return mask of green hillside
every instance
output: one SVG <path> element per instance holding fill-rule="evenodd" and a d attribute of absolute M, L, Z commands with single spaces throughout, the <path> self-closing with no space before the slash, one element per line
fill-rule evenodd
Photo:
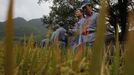
<path fill-rule="evenodd" d="M 19 40 L 24 38 L 24 34 L 26 37 L 29 37 L 32 33 L 37 41 L 38 40 L 42 39 L 45 35 L 47 31 L 46 27 L 44 26 L 46 25 L 43 25 L 40 19 L 33 19 L 29 21 L 26 21 L 25 19 L 18 17 L 19 18 L 15 18 L 14 21 L 14 40 Z M 3 39 L 4 37 L 4 28 L 5 22 L 0 22 L 0 39 Z"/>

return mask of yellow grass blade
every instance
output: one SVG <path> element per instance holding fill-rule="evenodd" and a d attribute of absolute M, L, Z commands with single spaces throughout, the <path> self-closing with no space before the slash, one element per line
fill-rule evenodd
<path fill-rule="evenodd" d="M 128 34 L 126 46 L 126 51 L 125 60 L 124 73 L 123 75 L 134 75 L 134 39 L 133 41 L 134 37 L 134 31 L 130 31 L 129 33 L 128 31 Z M 134 27 L 133 21 L 134 17 L 134 12 L 130 12 L 132 13 L 129 13 L 129 24 L 132 23 Z"/>
<path fill-rule="evenodd" d="M 14 57 L 13 44 L 13 39 L 12 41 L 13 37 L 13 19 L 12 21 L 13 13 L 13 0 L 9 0 L 10 4 L 9 2 L 9 6 L 8 9 L 9 7 L 8 11 L 6 24 L 5 31 L 5 75 L 13 75 L 14 63 Z"/>
<path fill-rule="evenodd" d="M 105 24 L 106 20 L 105 20 L 107 13 L 106 15 L 107 11 L 107 7 L 106 0 L 101 0 L 103 1 L 100 1 L 102 6 L 100 10 L 100 14 L 98 18 L 97 26 L 96 39 L 94 44 L 94 48 L 92 52 L 93 52 L 91 60 L 91 62 L 90 66 L 91 64 L 90 69 L 90 75 L 101 75 L 101 70 L 103 57 L 104 49 L 104 36 L 105 38 L 104 34 L 106 30 L 106 25 Z"/>
<path fill-rule="evenodd" d="M 82 44 L 80 45 L 75 49 L 77 50 L 76 54 L 74 58 L 73 65 L 75 71 L 78 70 L 78 66 L 80 63 L 80 62 L 82 59 L 83 49 L 84 51 L 83 46 Z"/>
<path fill-rule="evenodd" d="M 113 61 L 111 73 L 111 75 L 118 75 L 119 73 L 119 57 L 120 59 L 119 52 L 120 52 L 119 49 L 120 51 L 119 44 L 119 31 L 118 33 L 119 29 L 118 26 L 117 26 L 115 38 L 116 41 L 115 46 L 114 52 Z"/>

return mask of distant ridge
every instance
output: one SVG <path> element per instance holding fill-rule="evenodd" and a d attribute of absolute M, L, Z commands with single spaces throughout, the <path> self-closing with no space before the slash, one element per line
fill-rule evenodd
<path fill-rule="evenodd" d="M 14 39 L 19 40 L 19 39 L 23 39 L 24 35 L 27 37 L 31 35 L 29 34 L 33 34 L 34 35 L 36 40 L 39 40 L 43 38 L 43 36 L 44 38 L 47 31 L 46 25 L 43 25 L 43 24 L 40 19 L 33 19 L 28 21 L 21 17 L 18 17 L 13 19 L 14 21 Z M 0 22 L 0 39 L 3 39 L 4 37 L 4 28 L 5 22 Z"/>

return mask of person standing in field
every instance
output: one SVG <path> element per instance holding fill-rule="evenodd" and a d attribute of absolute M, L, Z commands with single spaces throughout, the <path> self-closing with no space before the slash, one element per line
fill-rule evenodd
<path fill-rule="evenodd" d="M 73 49 L 73 50 L 78 46 L 81 44 L 82 44 L 82 40 L 84 40 L 82 38 L 83 26 L 85 22 L 84 13 L 82 9 L 78 8 L 75 12 L 75 15 L 77 19 L 78 19 L 73 28 L 74 29 L 69 30 L 73 33 L 73 38 L 71 40 L 71 46 Z"/>
<path fill-rule="evenodd" d="M 57 41 L 58 36 L 57 31 L 57 30 L 59 27 L 59 25 L 57 25 L 53 28 L 53 32 L 51 36 L 50 41 L 51 43 Z"/>
<path fill-rule="evenodd" d="M 66 41 L 66 29 L 64 28 L 64 24 L 60 22 L 59 23 L 59 24 L 54 27 L 53 32 L 50 38 L 50 43 L 52 43 L 56 44 L 58 41 L 59 44 L 60 49 L 61 48 L 65 48 L 66 44 L 67 44 Z"/>
<path fill-rule="evenodd" d="M 86 19 L 85 23 L 83 27 L 83 34 L 82 32 L 83 36 L 83 42 L 86 43 L 91 47 L 93 46 L 93 42 L 95 41 L 95 34 L 97 23 L 97 13 L 93 11 L 93 5 L 89 3 L 84 3 L 86 4 L 83 4 L 81 8 L 83 9 L 84 13 L 86 16 L 85 20 Z"/>
<path fill-rule="evenodd" d="M 65 48 L 67 43 L 66 41 L 66 37 L 67 33 L 66 35 L 66 29 L 64 27 L 64 23 L 62 22 L 59 23 L 59 27 L 56 31 L 56 35 L 57 39 L 58 40 L 60 44 L 60 48 Z"/>

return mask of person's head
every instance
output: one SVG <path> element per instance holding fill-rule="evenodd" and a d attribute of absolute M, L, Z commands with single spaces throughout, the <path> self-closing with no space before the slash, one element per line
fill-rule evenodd
<path fill-rule="evenodd" d="M 58 24 L 53 27 L 53 31 L 56 31 L 57 28 L 58 30 L 59 26 Z"/>
<path fill-rule="evenodd" d="M 60 20 L 59 25 L 60 27 L 64 27 L 64 23 L 61 21 Z"/>
<path fill-rule="evenodd" d="M 91 15 L 91 14 L 93 10 L 93 5 L 91 4 L 86 4 L 82 6 L 82 8 L 85 14 L 87 15 Z"/>
<path fill-rule="evenodd" d="M 78 8 L 77 10 L 76 8 L 75 15 L 77 18 L 85 16 L 84 15 L 84 13 L 82 9 Z"/>

